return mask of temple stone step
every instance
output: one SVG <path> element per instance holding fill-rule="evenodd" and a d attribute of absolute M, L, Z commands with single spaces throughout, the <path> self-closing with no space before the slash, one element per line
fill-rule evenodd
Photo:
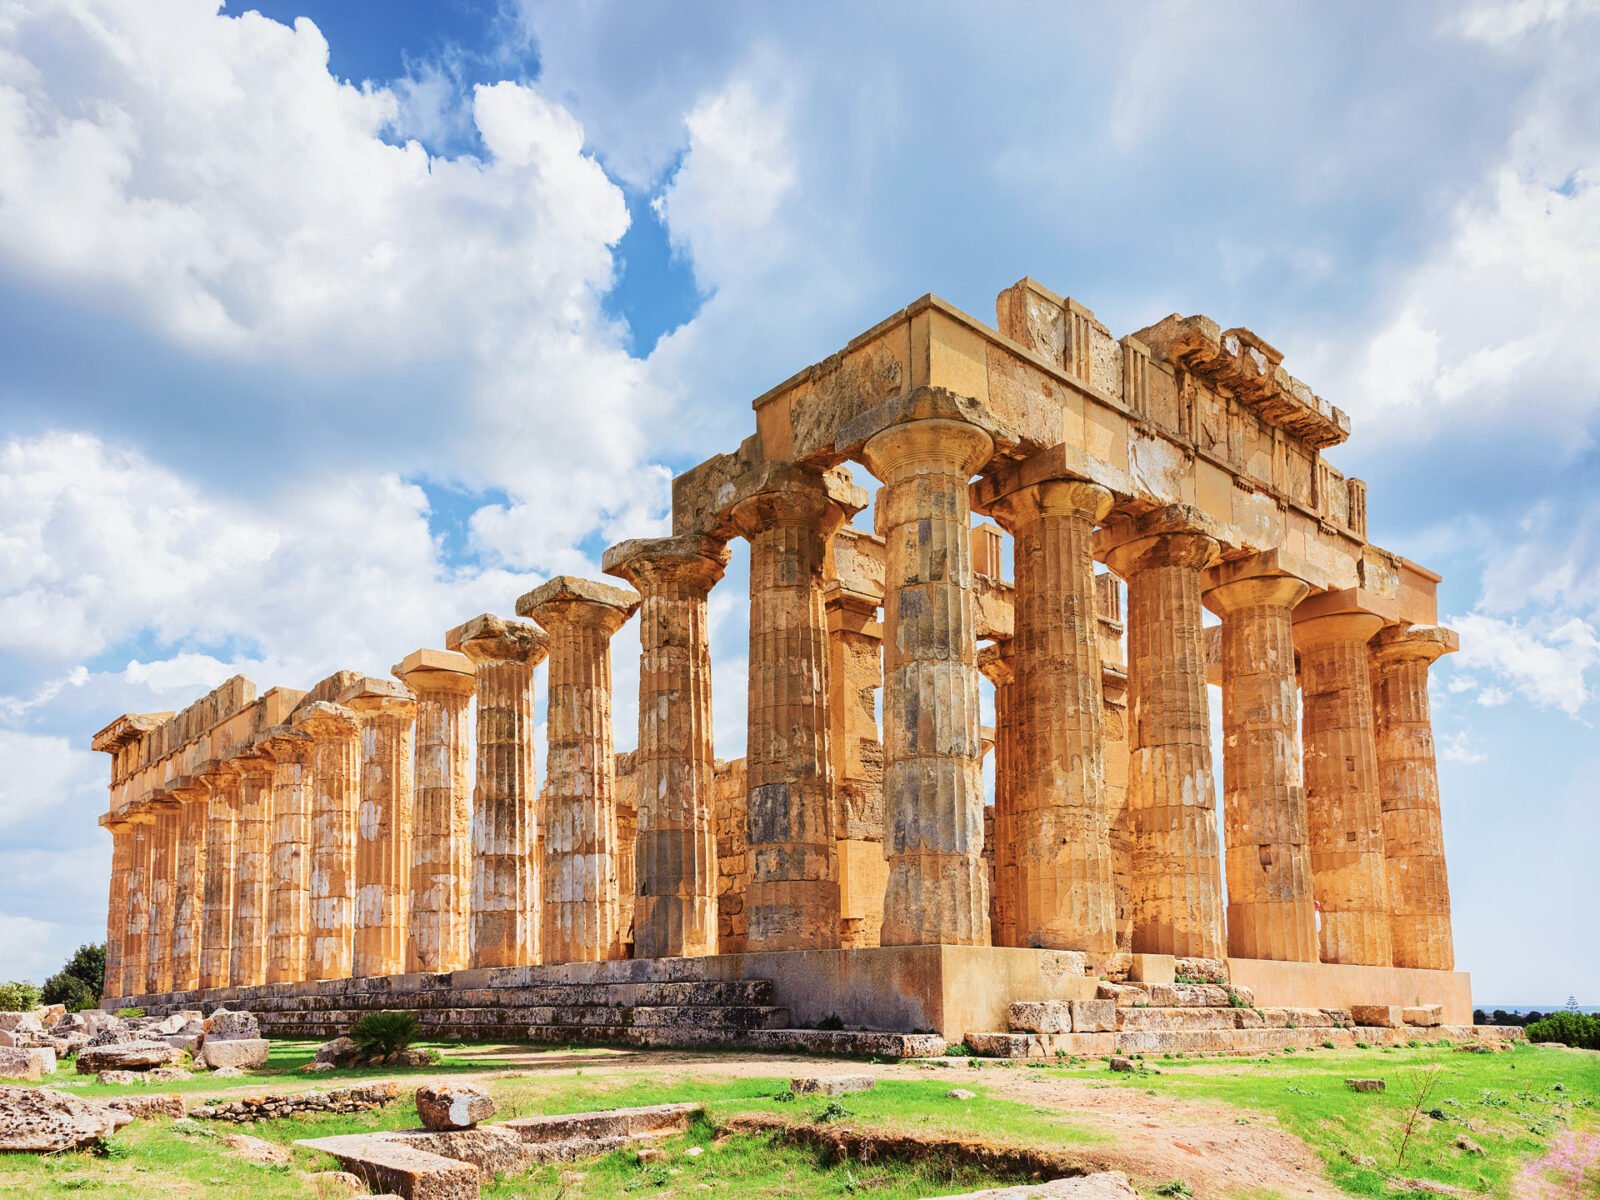
<path fill-rule="evenodd" d="M 1256 1002 L 1249 988 L 1237 987 L 1232 988 L 1214 984 L 1120 983 L 1101 982 L 1097 989 L 1098 998 L 1115 1001 L 1119 1007 L 1202 1007 L 1225 1008 L 1240 1005 L 1250 1008 Z"/>
<path fill-rule="evenodd" d="M 1118 1050 L 1118 1036 L 1115 1032 L 1065 1033 L 990 1032 L 967 1034 L 966 1044 L 975 1054 L 985 1057 L 1020 1059 L 1110 1055 Z"/>
<path fill-rule="evenodd" d="M 1134 1030 L 1202 1030 L 1206 1029 L 1233 1030 L 1239 1026 L 1235 1013 L 1249 1010 L 1170 1007 L 1133 1007 L 1116 1009 L 1117 1028 L 1121 1031 Z"/>

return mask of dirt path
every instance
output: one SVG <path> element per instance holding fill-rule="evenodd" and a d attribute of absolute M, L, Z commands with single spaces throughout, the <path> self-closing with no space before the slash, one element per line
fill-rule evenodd
<path fill-rule="evenodd" d="M 1568 1131 L 1558 1135 L 1545 1155 L 1526 1163 L 1513 1182 L 1514 1200 L 1570 1200 L 1587 1195 L 1600 1195 L 1593 1180 L 1587 1177 L 1592 1172 L 1600 1173 L 1600 1133 Z"/>

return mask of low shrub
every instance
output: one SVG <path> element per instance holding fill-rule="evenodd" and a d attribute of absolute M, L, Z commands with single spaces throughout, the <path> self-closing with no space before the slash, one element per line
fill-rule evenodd
<path fill-rule="evenodd" d="M 364 1014 L 354 1024 L 349 1035 L 354 1042 L 361 1057 L 368 1060 L 383 1060 L 397 1055 L 408 1048 L 419 1037 L 420 1027 L 416 1017 L 408 1012 L 382 1011 Z"/>
<path fill-rule="evenodd" d="M 1525 1031 L 1528 1042 L 1557 1042 L 1576 1048 L 1600 1050 L 1600 1014 L 1596 1014 L 1562 1011 L 1550 1015 L 1528 1025 Z"/>
<path fill-rule="evenodd" d="M 0 984 L 0 1011 L 15 1012 L 26 1012 L 38 1007 L 40 1000 L 40 990 L 31 983 L 21 980 Z"/>

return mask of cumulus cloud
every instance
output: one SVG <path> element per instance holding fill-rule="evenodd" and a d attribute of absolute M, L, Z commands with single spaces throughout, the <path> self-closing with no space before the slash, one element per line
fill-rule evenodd
<path fill-rule="evenodd" d="M 1525 623 L 1474 612 L 1447 621 L 1461 633 L 1460 667 L 1477 675 L 1489 675 L 1504 685 L 1486 684 L 1477 691 L 1478 702 L 1488 707 L 1505 703 L 1510 697 L 1506 688 L 1537 707 L 1557 709 L 1576 717 L 1595 693 L 1591 672 L 1600 667 L 1600 633 L 1590 622 L 1574 617 L 1552 626 L 1547 623 Z"/>

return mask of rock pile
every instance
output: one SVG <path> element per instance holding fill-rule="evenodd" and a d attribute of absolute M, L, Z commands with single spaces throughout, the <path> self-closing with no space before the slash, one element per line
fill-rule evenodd
<path fill-rule="evenodd" d="M 0 1150 L 47 1153 L 76 1149 L 110 1136 L 134 1119 L 127 1112 L 49 1088 L 0 1087 Z"/>
<path fill-rule="evenodd" d="M 400 1086 L 390 1081 L 381 1081 L 328 1091 L 315 1091 L 249 1096 L 225 1104 L 196 1107 L 189 1115 L 194 1118 L 242 1123 L 315 1113 L 354 1113 L 385 1106 L 400 1096 Z"/>

